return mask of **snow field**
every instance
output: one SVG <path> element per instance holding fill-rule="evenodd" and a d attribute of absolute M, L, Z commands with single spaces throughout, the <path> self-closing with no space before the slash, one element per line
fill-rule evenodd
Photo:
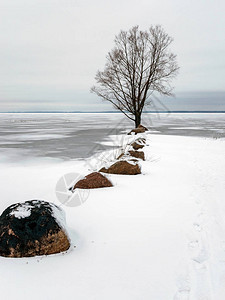
<path fill-rule="evenodd" d="M 7 299 L 56 299 L 76 298 L 80 300 L 102 299 L 153 300 L 222 300 L 225 296 L 225 223 L 224 219 L 225 207 L 222 197 L 224 195 L 225 169 L 224 155 L 225 151 L 225 141 L 221 139 L 155 135 L 147 134 L 148 144 L 144 149 L 147 160 L 141 163 L 143 174 L 134 176 L 109 175 L 114 187 L 96 190 L 91 190 L 88 200 L 82 205 L 74 208 L 64 207 L 73 245 L 68 253 L 28 259 L 11 259 L 1 258 L 1 299 Z M 0 206 L 2 212 L 10 204 L 31 199 L 42 199 L 58 204 L 55 194 L 55 184 L 62 175 L 73 171 L 86 175 L 90 172 L 90 165 L 81 161 L 59 162 L 52 161 L 26 162 L 26 164 L 1 164 L 5 171 L 0 174 L 2 200 Z"/>

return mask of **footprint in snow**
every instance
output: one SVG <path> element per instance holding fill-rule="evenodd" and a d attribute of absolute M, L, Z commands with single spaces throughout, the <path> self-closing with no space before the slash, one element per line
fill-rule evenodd
<path fill-rule="evenodd" d="M 192 258 L 192 260 L 200 264 L 201 264 L 208 260 L 209 259 L 209 255 L 207 250 L 205 249 L 207 248 L 202 247 L 197 255 Z"/>
<path fill-rule="evenodd" d="M 187 266 L 181 266 L 182 271 L 181 272 L 177 277 L 176 282 L 177 287 L 177 291 L 175 295 L 174 296 L 173 300 L 189 300 L 189 296 L 191 288 L 190 287 L 190 280 L 189 271 Z"/>
<path fill-rule="evenodd" d="M 197 223 L 199 222 L 194 222 L 196 223 L 193 223 L 193 227 L 194 227 L 196 231 L 201 232 L 203 229 L 201 225 L 202 224 Z"/>

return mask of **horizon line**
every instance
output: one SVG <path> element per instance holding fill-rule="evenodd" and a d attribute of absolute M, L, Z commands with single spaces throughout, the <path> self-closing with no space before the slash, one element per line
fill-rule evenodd
<path fill-rule="evenodd" d="M 54 111 L 0 111 L 1 114 L 8 113 L 123 113 L 120 111 L 56 111 L 52 110 Z M 164 110 L 160 111 L 154 110 L 155 111 L 148 110 L 150 111 L 144 111 L 143 114 L 146 113 L 225 113 L 225 110 Z"/>

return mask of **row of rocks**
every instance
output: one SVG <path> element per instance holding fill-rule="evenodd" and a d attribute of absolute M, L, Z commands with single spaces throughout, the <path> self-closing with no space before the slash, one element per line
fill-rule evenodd
<path fill-rule="evenodd" d="M 66 230 L 64 213 L 62 209 L 52 203 L 40 200 L 31 200 L 23 203 L 19 203 L 11 205 L 4 211 L 0 217 L 0 256 L 7 257 L 29 257 L 41 255 L 48 255 L 62 252 L 70 249 L 70 241 Z M 132 150 L 122 154 L 114 164 L 107 168 L 103 167 L 99 171 L 89 174 L 75 184 L 73 190 L 78 189 L 90 189 L 108 187 L 113 186 L 109 179 L 100 173 L 131 175 L 141 174 L 141 170 L 137 160 L 145 160 L 144 152 L 139 150 L 145 146 L 146 140 L 143 138 L 139 138 L 131 144 Z M 148 129 L 141 125 L 128 134 L 133 134 L 142 133 Z"/>
<path fill-rule="evenodd" d="M 146 143 L 146 139 L 142 138 L 138 138 L 138 139 L 130 145 L 135 150 L 130 150 L 126 153 L 122 153 L 117 159 L 119 160 L 107 168 L 104 167 L 99 170 L 99 172 L 95 172 L 88 174 L 85 178 L 80 180 L 75 184 L 74 189 L 78 188 L 83 189 L 91 189 L 96 188 L 111 187 L 112 185 L 108 178 L 107 178 L 100 173 L 116 174 L 121 175 L 136 175 L 141 173 L 140 165 L 136 164 L 130 162 L 133 160 L 130 160 L 129 157 L 138 158 L 132 161 L 137 163 L 138 159 L 145 160 L 144 152 L 138 150 L 143 148 Z M 125 158 L 125 160 L 120 160 L 121 158 Z M 126 159 L 128 158 L 129 162 Z"/>

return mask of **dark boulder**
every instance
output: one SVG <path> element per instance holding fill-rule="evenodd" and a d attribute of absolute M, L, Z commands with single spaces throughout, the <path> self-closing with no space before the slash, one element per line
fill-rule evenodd
<path fill-rule="evenodd" d="M 104 176 L 101 174 L 97 172 L 93 172 L 85 177 L 85 178 L 80 180 L 75 184 L 74 189 L 78 188 L 83 189 L 104 188 L 102 187 L 111 187 L 113 186 L 111 182 Z"/>
<path fill-rule="evenodd" d="M 63 223 L 64 219 L 64 214 L 61 208 L 51 203 L 39 200 L 31 200 L 23 203 L 19 203 L 11 205 L 4 211 L 0 217 L 0 255 L 6 257 L 28 257 L 40 255 L 47 255 L 66 251 L 70 246 L 70 242 Z"/>
<path fill-rule="evenodd" d="M 131 175 L 141 174 L 141 170 L 138 164 L 133 164 L 126 162 L 128 161 L 122 161 L 122 160 L 115 163 L 108 168 L 101 168 L 99 172 L 114 174 Z"/>

